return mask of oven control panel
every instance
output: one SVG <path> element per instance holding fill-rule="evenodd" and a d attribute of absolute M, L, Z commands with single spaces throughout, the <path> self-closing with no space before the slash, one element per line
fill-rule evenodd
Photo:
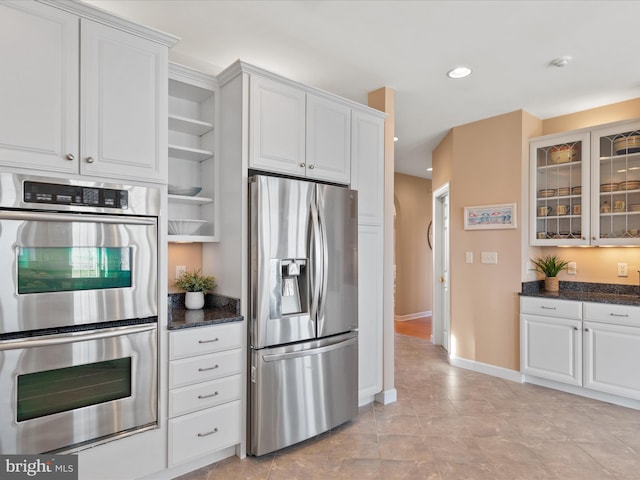
<path fill-rule="evenodd" d="M 25 180 L 24 185 L 23 198 L 24 202 L 33 203 L 41 203 L 59 205 L 66 205 L 113 208 L 124 210 L 128 209 L 128 191 L 103 188 L 56 184 L 26 181 Z"/>

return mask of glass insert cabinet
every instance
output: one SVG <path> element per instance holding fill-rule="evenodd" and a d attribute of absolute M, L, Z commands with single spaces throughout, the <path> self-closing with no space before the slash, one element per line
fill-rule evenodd
<path fill-rule="evenodd" d="M 530 143 L 530 245 L 640 245 L 640 121 L 611 124 L 597 128 L 559 135 L 553 135 L 532 139 Z"/>

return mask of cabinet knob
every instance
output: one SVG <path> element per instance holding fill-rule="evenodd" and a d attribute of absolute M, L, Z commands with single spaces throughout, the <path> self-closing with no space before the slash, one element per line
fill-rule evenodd
<path fill-rule="evenodd" d="M 304 168 L 306 164 L 303 162 L 302 162 L 298 165 L 303 168 Z"/>
<path fill-rule="evenodd" d="M 591 240 L 594 240 L 595 242 L 596 238 L 595 236 L 591 238 L 593 239 Z"/>
<path fill-rule="evenodd" d="M 93 163 L 94 163 L 94 158 L 90 156 L 86 158 L 86 162 L 90 164 Z"/>
<path fill-rule="evenodd" d="M 75 158 L 74 154 L 70 153 L 69 152 L 66 156 L 66 159 L 70 161 L 76 160 L 75 159 Z"/>
<path fill-rule="evenodd" d="M 584 330 L 585 332 L 589 332 L 589 328 L 584 328 Z"/>
<path fill-rule="evenodd" d="M 445 277 L 443 276 L 442 275 L 439 279 L 440 283 L 444 283 L 445 281 Z"/>
<path fill-rule="evenodd" d="M 309 165 L 309 169 L 314 169 L 314 165 L 312 164 L 313 165 Z"/>
<path fill-rule="evenodd" d="M 575 329 L 573 330 L 577 330 L 576 331 L 580 329 L 576 326 L 572 327 Z"/>

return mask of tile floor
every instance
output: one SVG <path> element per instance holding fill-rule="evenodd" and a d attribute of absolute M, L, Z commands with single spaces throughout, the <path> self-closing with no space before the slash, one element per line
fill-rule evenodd
<path fill-rule="evenodd" d="M 442 350 L 423 339 L 396 334 L 396 382 L 398 402 L 385 406 L 375 404 L 363 407 L 358 418 L 328 433 L 270 455 L 242 460 L 233 457 L 183 476 L 179 480 L 258 479 L 262 480 L 369 479 L 493 480 L 578 479 L 640 479 L 640 412 L 527 384 L 523 385 L 449 366 Z"/>

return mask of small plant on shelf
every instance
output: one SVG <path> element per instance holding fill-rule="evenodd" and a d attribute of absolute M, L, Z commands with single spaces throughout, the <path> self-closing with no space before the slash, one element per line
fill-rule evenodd
<path fill-rule="evenodd" d="M 545 275 L 545 290 L 550 291 L 559 291 L 559 284 L 557 276 L 560 272 L 568 267 L 569 261 L 562 260 L 556 255 L 547 255 L 545 258 L 537 257 L 531 260 L 535 266 L 535 270 Z"/>
<path fill-rule="evenodd" d="M 201 274 L 199 269 L 192 272 L 185 271 L 175 282 L 176 287 L 187 292 L 199 292 L 206 293 L 211 291 L 215 286 L 215 278 L 212 276 L 206 276 Z"/>
<path fill-rule="evenodd" d="M 204 294 L 212 290 L 215 286 L 215 280 L 213 276 L 206 276 L 201 274 L 199 270 L 195 270 L 192 272 L 185 271 L 175 282 L 175 286 L 180 289 L 186 291 L 185 298 L 185 307 L 188 309 L 199 309 L 203 307 L 205 302 Z"/>

